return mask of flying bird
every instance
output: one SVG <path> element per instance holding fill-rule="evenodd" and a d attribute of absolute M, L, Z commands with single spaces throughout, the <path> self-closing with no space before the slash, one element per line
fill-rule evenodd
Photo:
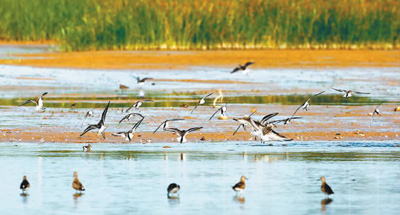
<path fill-rule="evenodd" d="M 90 110 L 86 112 L 86 113 L 83 120 L 82 121 L 81 126 L 82 128 L 83 124 L 87 117 L 89 117 L 93 116 L 93 112 L 94 108 Z"/>
<path fill-rule="evenodd" d="M 164 132 L 165 131 L 169 131 L 166 129 L 170 128 L 169 126 L 169 122 L 176 121 L 180 121 L 185 119 L 169 119 L 167 120 L 166 120 L 159 125 L 153 133 L 156 133 L 159 128 L 162 127 L 163 127 Z"/>
<path fill-rule="evenodd" d="M 32 103 L 36 104 L 36 106 L 35 110 L 38 111 L 45 111 L 45 108 L 43 108 L 43 97 L 49 93 L 47 92 L 45 92 L 35 100 L 30 99 L 26 101 L 20 105 L 18 106 L 22 106 L 26 104 Z"/>
<path fill-rule="evenodd" d="M 126 120 L 128 121 L 132 118 L 136 116 L 140 116 L 142 120 L 143 118 L 144 120 L 144 116 L 138 113 L 129 113 L 129 114 L 123 117 L 119 122 L 119 125 L 122 121 Z"/>
<path fill-rule="evenodd" d="M 353 96 L 351 95 L 353 94 L 369 94 L 371 93 L 363 92 L 348 90 L 341 89 L 331 88 L 339 92 L 343 92 L 346 93 L 342 96 L 346 98 Z"/>
<path fill-rule="evenodd" d="M 195 109 L 200 105 L 206 104 L 204 103 L 206 102 L 205 99 L 213 94 L 214 93 L 210 93 L 202 97 L 196 105 L 191 112 L 191 115 Z"/>
<path fill-rule="evenodd" d="M 136 123 L 134 125 L 129 131 L 125 132 L 119 132 L 111 134 L 114 136 L 119 136 L 125 138 L 126 138 L 127 141 L 131 141 L 133 138 L 133 136 L 135 132 L 138 127 L 142 122 L 144 118 L 144 117 Z"/>
<path fill-rule="evenodd" d="M 321 91 L 323 92 L 320 92 L 316 94 L 313 95 L 306 100 L 303 104 L 299 106 L 296 110 L 288 120 L 287 122 L 286 120 L 286 123 L 291 121 L 290 120 L 294 118 L 295 114 L 297 113 L 300 108 L 302 108 L 304 110 L 308 111 L 308 107 L 310 106 L 309 101 L 314 97 L 320 95 L 326 91 Z"/>
<path fill-rule="evenodd" d="M 138 84 L 140 85 L 144 85 L 144 84 L 146 80 L 150 80 L 154 78 L 149 77 L 141 78 L 137 76 L 131 76 L 134 77 L 136 79 Z"/>
<path fill-rule="evenodd" d="M 251 65 L 255 63 L 256 62 L 252 61 L 250 62 L 245 63 L 247 64 L 242 65 L 240 64 L 230 72 L 231 74 L 235 73 L 239 71 L 243 71 L 241 72 L 245 75 L 249 73 L 249 70 L 246 69 Z"/>
<path fill-rule="evenodd" d="M 219 118 L 223 119 L 227 119 L 226 113 L 227 107 L 227 105 L 225 105 L 217 109 L 217 111 L 209 118 L 209 122 L 218 112 L 220 112 L 220 116 Z"/>
<path fill-rule="evenodd" d="M 95 129 L 99 129 L 98 133 L 99 135 L 101 134 L 105 140 L 105 134 L 103 133 L 106 128 L 105 123 L 106 116 L 110 103 L 110 101 L 109 101 L 102 114 L 100 121 L 96 124 L 92 124 L 87 127 L 80 136 L 81 137 L 87 133 L 89 131 Z"/>
<path fill-rule="evenodd" d="M 190 128 L 186 130 L 181 130 L 177 128 L 168 128 L 164 130 L 168 131 L 173 132 L 179 136 L 177 139 L 180 143 L 183 143 L 187 141 L 186 139 L 186 135 L 187 135 L 192 132 L 202 129 L 204 127 L 193 127 L 195 128 Z"/>
<path fill-rule="evenodd" d="M 379 108 L 383 103 L 382 101 L 377 107 L 376 105 L 376 109 L 375 107 L 373 114 L 372 112 L 370 127 L 371 126 L 374 120 L 374 116 L 376 115 L 380 115 L 380 111 Z"/>
<path fill-rule="evenodd" d="M 125 111 L 126 113 L 133 108 L 135 108 L 135 110 L 137 110 L 141 107 L 144 102 L 153 102 L 153 100 L 143 100 L 141 101 L 137 101 L 130 107 Z"/>

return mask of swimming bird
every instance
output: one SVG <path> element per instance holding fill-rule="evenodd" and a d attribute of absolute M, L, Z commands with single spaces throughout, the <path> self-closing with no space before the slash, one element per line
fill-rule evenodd
<path fill-rule="evenodd" d="M 133 136 L 135 132 L 138 127 L 142 122 L 144 118 L 144 117 L 136 123 L 134 125 L 129 131 L 125 132 L 119 132 L 111 134 L 114 136 L 119 136 L 127 139 L 125 140 L 127 141 L 131 141 L 133 138 Z"/>
<path fill-rule="evenodd" d="M 251 65 L 255 63 L 256 62 L 252 61 L 250 62 L 245 63 L 247 64 L 242 65 L 240 64 L 230 72 L 232 74 L 239 71 L 243 71 L 241 72 L 245 75 L 249 73 L 249 70 L 246 69 Z"/>
<path fill-rule="evenodd" d="M 217 111 L 210 117 L 209 121 L 214 117 L 217 112 L 221 112 L 220 113 L 219 119 L 227 119 L 226 113 L 227 107 L 227 105 L 225 105 L 217 109 Z"/>
<path fill-rule="evenodd" d="M 377 107 L 376 105 L 376 109 L 375 107 L 373 114 L 372 112 L 370 127 L 371 126 L 374 120 L 374 116 L 376 115 L 380 115 L 380 111 L 379 108 L 383 103 L 382 101 Z"/>
<path fill-rule="evenodd" d="M 308 111 L 308 107 L 310 106 L 309 102 L 312 98 L 321 94 L 325 92 L 326 91 L 321 91 L 323 92 L 320 92 L 316 94 L 313 95 L 306 100 L 303 104 L 299 106 L 296 110 L 288 120 L 286 123 L 290 122 L 291 118 L 292 120 L 293 118 L 300 108 L 302 108 L 304 110 Z"/>
<path fill-rule="evenodd" d="M 162 126 L 163 126 L 163 130 L 166 131 L 168 130 L 166 129 L 170 128 L 169 126 L 169 122 L 176 121 L 180 121 L 185 119 L 169 119 L 167 120 L 166 120 L 159 125 L 153 133 L 156 133 L 158 129 Z"/>
<path fill-rule="evenodd" d="M 323 175 L 320 179 L 322 183 L 321 184 L 321 190 L 326 196 L 327 194 L 329 199 L 329 195 L 334 194 L 333 190 L 331 188 L 326 182 L 326 179 Z"/>
<path fill-rule="evenodd" d="M 238 193 L 242 193 L 246 186 L 245 181 L 245 180 L 249 180 L 244 176 L 241 176 L 240 181 L 233 186 L 232 187 L 233 190 Z"/>
<path fill-rule="evenodd" d="M 195 109 L 200 105 L 206 104 L 204 103 L 206 102 L 205 99 L 213 94 L 214 93 L 210 93 L 202 97 L 191 112 L 191 115 Z"/>
<path fill-rule="evenodd" d="M 331 88 L 339 92 L 343 92 L 346 93 L 342 96 L 346 98 L 347 98 L 352 96 L 352 92 L 354 94 L 371 94 L 366 92 L 362 92 L 350 90 L 339 89 L 333 88 Z"/>
<path fill-rule="evenodd" d="M 106 128 L 105 123 L 106 116 L 110 103 L 110 101 L 109 101 L 102 114 L 100 121 L 96 124 L 92 124 L 87 127 L 80 136 L 81 137 L 89 131 L 95 129 L 99 129 L 98 134 L 99 135 L 101 134 L 105 140 L 105 134 L 103 133 Z"/>
<path fill-rule="evenodd" d="M 169 199 L 171 196 L 176 194 L 179 195 L 178 193 L 180 190 L 180 185 L 179 185 L 175 183 L 172 183 L 168 186 L 167 191 L 167 195 Z"/>
<path fill-rule="evenodd" d="M 43 108 L 43 97 L 49 93 L 47 92 L 45 92 L 35 100 L 30 99 L 26 101 L 20 105 L 18 106 L 22 106 L 29 103 L 35 103 L 36 105 L 36 106 L 35 110 L 38 111 L 45 111 L 45 108 Z"/>
<path fill-rule="evenodd" d="M 78 174 L 75 170 L 74 175 L 74 179 L 72 183 L 73 190 L 74 188 L 77 191 L 81 191 L 79 192 L 85 191 L 85 189 L 81 182 L 80 182 L 78 178 Z"/>
<path fill-rule="evenodd" d="M 30 188 L 30 184 L 27 179 L 27 176 L 23 176 L 23 180 L 20 185 L 20 189 L 22 190 L 22 194 L 23 193 Z"/>
<path fill-rule="evenodd" d="M 146 80 L 150 80 L 154 78 L 149 77 L 141 78 L 137 76 L 131 76 L 135 78 L 136 78 L 138 84 L 140 85 L 144 85 L 144 84 Z"/>
<path fill-rule="evenodd" d="M 195 128 L 190 128 L 186 130 L 182 130 L 175 128 L 167 128 L 164 130 L 168 131 L 173 132 L 179 136 L 177 139 L 180 143 L 183 143 L 187 141 L 186 139 L 186 135 L 190 133 L 191 132 L 202 129 L 204 127 L 193 127 Z"/>
<path fill-rule="evenodd" d="M 125 120 L 129 121 L 129 120 L 135 116 L 140 116 L 142 120 L 143 118 L 144 120 L 144 116 L 138 113 L 129 113 L 129 114 L 123 117 L 119 122 L 120 123 Z"/>
<path fill-rule="evenodd" d="M 89 144 L 86 146 L 81 147 L 83 148 L 83 152 L 91 152 L 91 144 Z"/>
<path fill-rule="evenodd" d="M 143 102 L 153 102 L 153 100 L 143 100 L 141 101 L 137 101 L 130 107 L 125 111 L 126 113 L 133 108 L 135 108 L 135 110 L 137 110 L 142 106 Z"/>

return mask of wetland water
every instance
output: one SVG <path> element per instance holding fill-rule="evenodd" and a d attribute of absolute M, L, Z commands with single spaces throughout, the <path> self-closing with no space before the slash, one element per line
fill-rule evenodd
<path fill-rule="evenodd" d="M 70 144 L 0 143 L 0 176 L 2 180 L 0 198 L 1 214 L 239 214 L 398 214 L 400 197 L 400 149 L 397 142 L 291 142 L 286 145 L 279 144 L 272 147 L 240 142 L 224 143 L 180 144 L 168 143 L 146 144 L 93 144 L 92 152 L 86 153 L 81 151 L 83 144 Z M 327 205 L 322 204 L 325 197 L 320 190 L 320 182 L 316 180 L 322 175 L 326 176 L 328 182 L 336 193 L 330 197 L 334 201 Z M 246 189 L 241 197 L 237 197 L 231 188 L 239 179 L 242 174 L 249 178 Z M 87 189 L 82 196 L 76 195 L 71 186 L 74 171 L 78 171 L 80 180 Z M 166 187 L 173 182 L 181 184 L 180 199 L 168 199 L 166 195 Z M 19 186 L 23 175 L 27 175 L 31 185 L 28 196 L 20 196 Z M 162 148 L 168 145 L 172 148 Z"/>

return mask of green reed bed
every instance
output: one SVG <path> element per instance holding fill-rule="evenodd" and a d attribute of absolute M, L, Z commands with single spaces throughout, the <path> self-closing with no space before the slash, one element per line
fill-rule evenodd
<path fill-rule="evenodd" d="M 231 1 L 215 0 L 88 0 L 0 0 L 0 40 L 32 41 L 43 40 L 51 40 L 61 43 L 63 50 L 126 50 L 149 49 L 226 49 L 261 48 L 398 48 L 400 41 L 400 2 L 396 0 L 238 0 Z"/>

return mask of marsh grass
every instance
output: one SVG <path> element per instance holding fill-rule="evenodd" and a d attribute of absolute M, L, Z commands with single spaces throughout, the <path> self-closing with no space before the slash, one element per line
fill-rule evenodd
<path fill-rule="evenodd" d="M 33 41 L 44 41 L 51 40 L 61 43 L 62 49 L 67 51 L 98 50 L 131 50 L 154 49 L 218 49 L 315 48 L 333 49 L 342 48 L 398 48 L 400 41 L 400 2 L 395 0 L 236 0 L 232 1 L 212 0 L 109 0 L 0 0 L 0 40 Z"/>

